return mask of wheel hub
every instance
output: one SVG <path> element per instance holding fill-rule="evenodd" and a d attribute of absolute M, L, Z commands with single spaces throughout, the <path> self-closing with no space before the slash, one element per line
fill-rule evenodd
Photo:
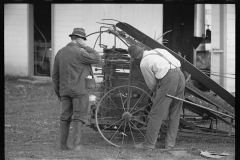
<path fill-rule="evenodd" d="M 122 118 L 126 121 L 127 121 L 131 120 L 132 114 L 129 112 L 124 112 L 122 116 Z"/>

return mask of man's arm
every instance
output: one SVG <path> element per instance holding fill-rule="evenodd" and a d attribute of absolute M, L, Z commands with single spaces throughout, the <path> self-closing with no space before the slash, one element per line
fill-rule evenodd
<path fill-rule="evenodd" d="M 54 62 L 52 74 L 53 86 L 54 84 L 53 88 L 54 86 L 54 90 L 58 97 L 60 97 L 59 86 L 59 77 L 60 79 L 59 72 L 59 62 L 57 58 L 57 54 L 54 61 Z"/>
<path fill-rule="evenodd" d="M 90 47 L 83 44 L 78 43 L 78 47 L 79 45 L 81 49 L 81 52 L 84 54 L 81 54 L 81 60 L 83 64 L 96 64 L 101 62 L 101 57 L 99 53 Z"/>
<path fill-rule="evenodd" d="M 154 74 L 150 69 L 141 67 L 141 70 L 145 81 L 149 89 L 152 91 L 155 89 L 156 83 L 156 79 L 154 75 Z"/>
<path fill-rule="evenodd" d="M 96 64 L 101 62 L 101 57 L 99 53 L 90 47 L 88 45 L 87 47 L 86 45 L 85 50 L 88 54 L 84 54 L 82 55 L 83 57 L 83 63 L 85 63 Z"/>

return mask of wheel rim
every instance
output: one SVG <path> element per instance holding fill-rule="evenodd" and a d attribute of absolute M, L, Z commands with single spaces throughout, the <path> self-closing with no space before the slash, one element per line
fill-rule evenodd
<path fill-rule="evenodd" d="M 144 136 L 147 124 L 147 115 L 152 105 L 152 101 L 151 97 L 147 92 L 140 88 L 135 86 L 127 85 L 123 85 L 112 89 L 105 94 L 100 100 L 95 113 L 96 125 L 98 130 L 101 135 L 107 142 L 116 147 L 131 146 L 139 142 L 143 141 Z"/>

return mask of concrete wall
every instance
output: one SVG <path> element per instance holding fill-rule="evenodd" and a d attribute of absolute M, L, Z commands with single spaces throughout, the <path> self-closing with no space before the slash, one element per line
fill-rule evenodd
<path fill-rule="evenodd" d="M 5 74 L 19 75 L 23 76 L 27 76 L 29 73 L 29 60 L 28 62 L 29 56 L 28 58 L 29 52 L 29 35 L 28 37 L 29 31 L 29 5 L 27 4 L 5 4 L 4 7 L 4 52 Z"/>

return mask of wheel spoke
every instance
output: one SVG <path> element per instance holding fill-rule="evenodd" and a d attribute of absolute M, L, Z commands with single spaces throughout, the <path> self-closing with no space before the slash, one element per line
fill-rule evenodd
<path fill-rule="evenodd" d="M 121 135 L 123 136 L 122 143 L 122 147 L 123 145 L 124 139 L 126 127 L 126 122 L 125 120 L 124 127 L 124 134 Z"/>
<path fill-rule="evenodd" d="M 131 87 L 128 87 L 128 96 L 127 100 L 128 98 L 127 105 L 127 111 L 129 111 L 130 107 L 131 98 L 131 94 L 132 90 Z"/>
<path fill-rule="evenodd" d="M 132 119 L 132 120 L 142 124 L 144 125 L 148 125 L 143 121 L 140 121 L 136 119 Z"/>
<path fill-rule="evenodd" d="M 106 128 L 102 129 L 105 130 L 109 128 L 115 124 L 121 121 L 122 120 L 124 119 L 121 119 L 116 122 L 112 124 Z"/>
<path fill-rule="evenodd" d="M 118 87 L 119 94 L 121 98 L 122 106 L 124 110 L 125 113 L 124 103 L 123 102 L 122 96 Z"/>
<path fill-rule="evenodd" d="M 130 120 L 129 122 L 142 134 L 143 137 L 144 135 L 134 124 L 134 122 L 133 124 Z M 131 127 L 130 126 L 130 128 L 131 128 Z"/>
<path fill-rule="evenodd" d="M 130 112 L 135 108 L 137 103 L 142 99 L 144 93 L 143 92 L 140 98 L 139 98 L 130 111 Z"/>
<path fill-rule="evenodd" d="M 128 98 L 125 98 L 127 99 L 123 102 L 124 106 L 126 102 L 127 102 Z"/>
<path fill-rule="evenodd" d="M 114 102 L 111 97 L 107 95 L 115 106 L 117 108 L 119 108 Z"/>
<path fill-rule="evenodd" d="M 121 127 L 123 123 L 123 121 L 121 124 L 114 134 L 110 139 L 110 142 L 114 136 L 115 136 L 118 131 L 119 133 L 119 130 Z"/>
<path fill-rule="evenodd" d="M 128 122 L 130 130 L 134 143 L 134 146 L 136 144 L 135 141 L 132 131 L 131 127 L 129 123 L 131 121 Z"/>
<path fill-rule="evenodd" d="M 149 105 L 149 103 L 146 105 L 140 108 L 132 113 L 130 114 L 133 114 L 143 109 L 151 104 L 152 104 L 152 101 Z"/>

